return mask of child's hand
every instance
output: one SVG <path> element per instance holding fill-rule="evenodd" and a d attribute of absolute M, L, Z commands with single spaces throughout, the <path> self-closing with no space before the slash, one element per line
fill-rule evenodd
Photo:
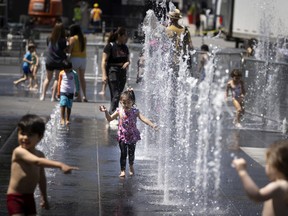
<path fill-rule="evenodd" d="M 158 131 L 160 129 L 158 125 L 153 125 L 152 128 L 156 131 Z"/>
<path fill-rule="evenodd" d="M 62 170 L 64 174 L 70 174 L 72 170 L 79 170 L 79 168 L 77 167 L 72 167 L 65 164 L 62 164 L 61 166 L 61 170 Z"/>
<path fill-rule="evenodd" d="M 105 106 L 104 105 L 100 105 L 102 106 L 99 106 L 99 110 L 102 112 L 106 112 L 107 110 Z"/>
<path fill-rule="evenodd" d="M 238 172 L 242 170 L 246 170 L 246 161 L 242 158 L 238 158 L 240 159 L 234 159 L 232 162 L 232 166 L 235 167 L 235 168 Z"/>

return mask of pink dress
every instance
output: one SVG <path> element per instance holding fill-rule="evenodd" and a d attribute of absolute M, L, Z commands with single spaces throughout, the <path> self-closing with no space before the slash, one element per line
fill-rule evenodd
<path fill-rule="evenodd" d="M 119 116 L 118 135 L 118 141 L 121 141 L 127 144 L 130 144 L 135 143 L 139 140 L 141 140 L 140 133 L 138 129 L 137 128 L 137 116 L 139 112 L 139 110 L 133 107 L 128 111 L 124 111 L 124 109 L 122 108 L 117 108 L 116 111 L 118 112 Z"/>

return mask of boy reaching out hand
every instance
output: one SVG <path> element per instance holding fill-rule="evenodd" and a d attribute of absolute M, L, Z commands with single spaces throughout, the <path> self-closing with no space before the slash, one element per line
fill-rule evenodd
<path fill-rule="evenodd" d="M 261 188 L 259 188 L 250 176 L 247 171 L 246 165 L 246 161 L 242 158 L 234 159 L 232 163 L 236 170 L 243 184 L 245 190 L 247 194 L 252 200 L 260 202 L 264 202 L 262 216 L 288 216 L 288 140 L 281 140 L 273 143 L 268 149 L 266 153 L 266 162 L 265 171 L 267 176 L 271 182 L 265 186 Z"/>
<path fill-rule="evenodd" d="M 18 124 L 18 142 L 19 146 L 14 149 L 11 162 L 11 174 L 7 194 L 7 207 L 9 215 L 36 215 L 36 208 L 34 196 L 34 192 L 38 183 L 41 195 L 41 207 L 49 210 L 49 204 L 47 199 L 46 180 L 44 167 L 57 168 L 61 169 L 64 174 L 71 173 L 72 170 L 77 170 L 78 168 L 67 165 L 61 162 L 46 159 L 44 153 L 35 148 L 43 137 L 45 130 L 45 124 L 42 118 L 36 115 L 29 114 L 22 117 Z"/>

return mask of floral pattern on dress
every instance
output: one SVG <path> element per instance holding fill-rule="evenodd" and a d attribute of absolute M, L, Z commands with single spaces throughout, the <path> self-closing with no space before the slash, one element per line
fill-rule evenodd
<path fill-rule="evenodd" d="M 117 111 L 119 115 L 118 135 L 118 141 L 123 141 L 123 142 L 128 144 L 132 143 L 136 143 L 139 140 L 141 140 L 140 133 L 138 129 L 137 128 L 137 115 L 139 114 L 139 110 L 133 107 L 130 110 L 126 111 L 122 108 L 117 108 Z"/>

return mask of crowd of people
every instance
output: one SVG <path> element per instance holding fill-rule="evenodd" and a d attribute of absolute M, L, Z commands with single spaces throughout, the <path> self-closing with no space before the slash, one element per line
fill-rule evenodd
<path fill-rule="evenodd" d="M 103 50 L 101 63 L 102 77 L 102 90 L 99 94 L 104 94 L 107 86 L 109 87 L 110 97 L 110 104 L 109 109 L 102 105 L 98 109 L 104 113 L 108 122 L 114 122 L 118 127 L 118 139 L 120 151 L 120 177 L 125 178 L 126 162 L 128 155 L 129 167 L 129 175 L 134 175 L 134 165 L 136 144 L 141 138 L 136 123 L 138 119 L 158 131 L 158 126 L 146 117 L 134 106 L 136 99 L 132 88 L 125 89 L 127 78 L 127 71 L 130 65 L 127 30 L 120 26 L 108 36 L 107 42 Z M 61 112 L 60 125 L 69 125 L 73 102 L 88 102 L 86 87 L 85 74 L 87 59 L 87 38 L 83 33 L 80 25 L 76 23 L 70 26 L 68 37 L 62 22 L 57 22 L 47 40 L 47 54 L 45 60 L 46 75 L 40 97 L 41 101 L 45 100 L 49 84 L 53 79 L 51 101 L 59 100 Z M 52 161 L 44 158 L 44 153 L 39 151 L 35 147 L 43 137 L 45 129 L 45 124 L 38 115 L 25 115 L 18 124 L 18 140 L 19 146 L 13 151 L 11 169 L 11 177 L 7 193 L 7 207 L 10 215 L 19 214 L 36 215 L 36 209 L 33 194 L 38 183 L 41 194 L 41 205 L 45 208 L 49 208 L 46 189 L 46 179 L 44 171 L 44 167 L 60 168 L 64 173 L 69 173 L 77 168 L 56 161 Z M 272 182 L 260 189 L 253 181 L 246 170 L 246 163 L 244 159 L 234 159 L 233 163 L 243 183 L 245 190 L 252 199 L 265 202 L 263 215 L 287 215 L 288 210 L 286 197 L 287 193 L 288 177 L 287 171 L 288 145 L 287 141 L 281 141 L 273 144 L 267 151 L 267 165 L 266 172 Z M 169 23 L 166 29 L 167 36 L 174 44 L 172 67 L 177 77 L 182 55 L 194 49 L 189 30 L 177 22 L 182 16 L 177 8 L 168 13 Z M 225 96 L 227 100 L 231 92 L 232 102 L 236 112 L 233 124 L 238 128 L 242 127 L 241 120 L 244 114 L 245 87 L 241 71 L 234 68 L 231 72 L 231 78 L 227 83 Z M 37 89 L 39 85 L 37 79 L 37 71 L 40 66 L 35 44 L 29 43 L 23 59 L 23 77 L 13 82 L 15 86 L 29 80 L 29 90 Z M 201 49 L 200 61 L 198 69 L 199 79 L 203 83 L 208 72 L 206 67 L 210 57 L 208 45 L 202 44 Z M 101 12 L 97 9 L 99 4 L 94 4 L 93 25 L 97 26 L 99 21 L 95 15 L 96 11 L 100 17 Z M 143 51 L 140 60 L 141 68 L 145 67 L 145 61 Z M 137 83 L 141 81 L 143 71 L 138 73 Z M 18 199 L 23 200 L 23 204 L 19 204 Z M 26 174 L 20 176 L 20 172 Z"/>

